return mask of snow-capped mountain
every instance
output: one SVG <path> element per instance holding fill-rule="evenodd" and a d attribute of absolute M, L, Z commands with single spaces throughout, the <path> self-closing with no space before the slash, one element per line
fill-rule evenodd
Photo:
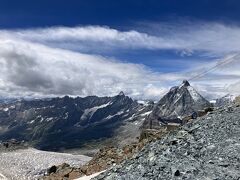
<path fill-rule="evenodd" d="M 112 97 L 103 97 L 91 96 L 83 98 L 79 97 L 73 98 L 66 96 L 62 98 L 23 100 L 6 103 L 0 105 L 0 139 L 4 140 L 14 138 L 18 140 L 25 140 L 31 142 L 36 147 L 47 150 L 57 150 L 61 148 L 72 148 L 81 146 L 85 143 L 92 141 L 96 143 L 105 140 L 113 138 L 119 139 L 119 144 L 121 140 L 133 140 L 139 133 L 138 129 L 142 124 L 146 116 L 152 111 L 153 103 L 140 104 L 128 97 L 122 91 L 119 95 Z"/>
<path fill-rule="evenodd" d="M 13 138 L 20 140 L 25 140 L 32 143 L 36 147 L 46 150 L 57 150 L 61 148 L 73 148 L 82 146 L 86 143 L 93 142 L 96 144 L 106 142 L 120 145 L 135 139 L 140 133 L 139 127 L 148 128 L 154 126 L 158 126 L 162 123 L 170 122 L 175 123 L 181 123 L 181 118 L 185 116 L 190 115 L 194 112 L 211 106 L 211 104 L 205 99 L 190 85 L 188 81 L 184 81 L 180 86 L 173 87 L 158 103 L 150 102 L 135 101 L 121 92 L 117 96 L 111 97 L 103 97 L 91 96 L 82 98 L 80 97 L 74 98 L 66 96 L 62 98 L 39 99 L 25 100 L 24 99 L 6 103 L 0 104 L 0 139 L 5 140 Z"/>
<path fill-rule="evenodd" d="M 216 99 L 216 101 L 215 106 L 219 107 L 227 105 L 233 102 L 235 98 L 235 96 L 230 94 L 228 94 L 218 99 Z"/>
<path fill-rule="evenodd" d="M 194 112 L 204 109 L 205 107 L 209 107 L 212 105 L 204 98 L 191 86 L 190 86 L 189 82 L 185 80 L 180 86 L 172 87 L 168 93 L 156 104 L 152 112 L 145 121 L 144 123 L 144 127 L 147 128 L 154 126 L 158 126 L 161 122 L 167 123 L 165 122 L 180 123 L 181 123 L 181 118 L 190 115 Z"/>

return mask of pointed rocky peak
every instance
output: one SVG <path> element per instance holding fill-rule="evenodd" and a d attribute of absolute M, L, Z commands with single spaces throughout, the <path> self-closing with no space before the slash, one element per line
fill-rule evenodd
<path fill-rule="evenodd" d="M 155 106 L 152 112 L 149 117 L 150 121 L 152 119 L 156 119 L 163 118 L 167 119 L 170 121 L 169 119 L 175 119 L 180 117 L 184 117 L 190 115 L 194 112 L 197 112 L 198 110 L 202 110 L 207 107 L 210 107 L 210 103 L 197 92 L 190 84 L 187 80 L 184 80 L 180 86 L 176 86 L 171 88 L 169 92 L 165 95 L 160 100 Z"/>
<path fill-rule="evenodd" d="M 184 87 L 182 86 L 186 87 L 190 86 L 190 84 L 187 80 L 183 80 L 181 87 Z"/>
<path fill-rule="evenodd" d="M 121 96 L 125 96 L 124 92 L 122 91 L 117 95 Z"/>

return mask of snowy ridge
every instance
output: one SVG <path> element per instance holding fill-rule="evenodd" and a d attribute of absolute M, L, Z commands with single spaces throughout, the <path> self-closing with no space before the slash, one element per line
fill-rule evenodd
<path fill-rule="evenodd" d="M 89 118 L 90 120 L 91 118 L 97 110 L 108 106 L 112 104 L 113 103 L 109 102 L 108 103 L 98 106 L 92 107 L 94 108 L 86 109 L 85 108 L 83 115 L 81 116 L 81 120 L 85 120 Z"/>
<path fill-rule="evenodd" d="M 119 111 L 119 112 L 113 115 L 110 115 L 103 119 L 110 119 L 116 116 L 118 116 L 124 113 L 124 111 Z"/>
<path fill-rule="evenodd" d="M 201 95 L 193 88 L 193 87 L 189 86 L 187 88 L 190 94 L 194 101 L 198 101 L 202 99 Z"/>
<path fill-rule="evenodd" d="M 149 115 L 152 111 L 153 110 L 146 112 L 140 115 L 141 116 L 145 116 Z"/>

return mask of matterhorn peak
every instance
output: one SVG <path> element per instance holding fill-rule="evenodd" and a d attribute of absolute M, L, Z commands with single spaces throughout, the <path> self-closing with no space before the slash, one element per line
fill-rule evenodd
<path fill-rule="evenodd" d="M 156 103 L 154 108 L 151 113 L 145 121 L 145 125 L 153 121 L 157 120 L 157 124 L 159 124 L 159 122 L 163 122 L 162 119 L 165 119 L 164 124 L 168 121 L 170 122 L 179 123 L 177 120 L 182 118 L 193 114 L 193 113 L 208 107 L 211 107 L 211 104 L 196 91 L 190 84 L 187 80 L 184 80 L 180 86 L 176 86 L 170 89 L 170 91 L 160 99 L 160 101 Z"/>
<path fill-rule="evenodd" d="M 183 80 L 181 87 L 182 86 L 190 86 L 190 84 L 187 80 Z"/>

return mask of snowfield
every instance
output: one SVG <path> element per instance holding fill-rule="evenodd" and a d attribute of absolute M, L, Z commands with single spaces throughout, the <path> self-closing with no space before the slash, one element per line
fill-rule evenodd
<path fill-rule="evenodd" d="M 43 151 L 37 150 L 32 148 L 28 148 L 30 149 L 19 150 L 11 152 L 0 152 L 0 180 L 2 179 L 6 179 L 5 177 L 7 177 L 7 179 L 17 180 L 32 180 L 37 179 L 43 175 L 46 171 L 46 169 L 52 166 L 53 165 L 59 165 L 65 162 L 73 166 L 78 167 L 84 164 L 90 160 L 91 158 L 87 156 L 81 155 L 75 155 L 63 153 L 59 153 Z"/>

